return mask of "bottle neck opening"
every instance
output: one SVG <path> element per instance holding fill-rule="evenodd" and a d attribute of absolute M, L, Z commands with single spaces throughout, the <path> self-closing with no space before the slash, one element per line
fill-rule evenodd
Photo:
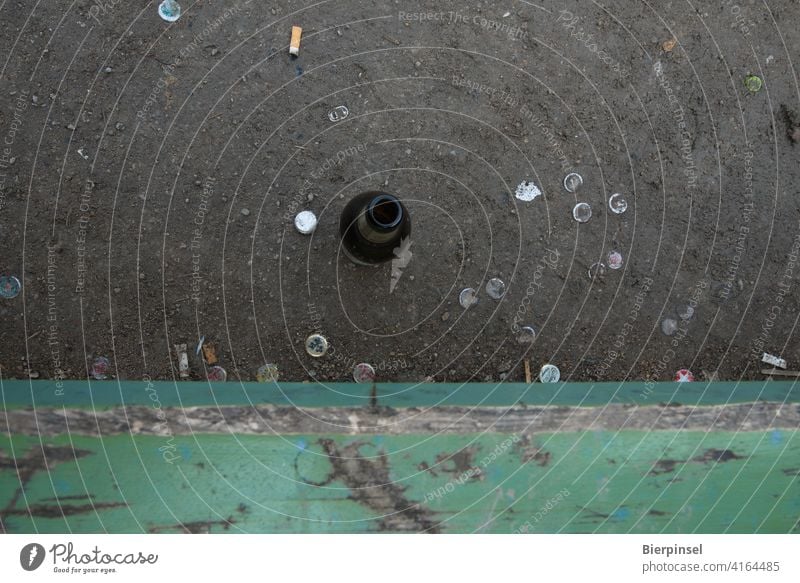
<path fill-rule="evenodd" d="M 369 222 L 372 226 L 380 230 L 385 231 L 396 228 L 403 221 L 403 210 L 402 206 L 397 198 L 391 195 L 385 194 L 374 197 L 370 202 L 367 209 L 366 215 Z"/>

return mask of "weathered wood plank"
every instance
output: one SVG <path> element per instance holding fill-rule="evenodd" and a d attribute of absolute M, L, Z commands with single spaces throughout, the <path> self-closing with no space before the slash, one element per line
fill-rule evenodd
<path fill-rule="evenodd" d="M 606 430 L 658 430 L 761 431 L 769 429 L 800 429 L 800 403 L 754 403 L 694 407 L 677 405 L 647 406 L 612 404 L 603 407 L 439 407 L 426 409 L 412 408 L 298 408 L 269 406 L 164 408 L 132 407 L 96 410 L 80 409 L 47 409 L 9 410 L 0 420 L 0 431 L 28 435 L 54 435 L 65 433 L 92 435 L 137 434 L 168 435 L 188 435 L 196 433 L 228 433 L 274 435 L 344 433 L 355 435 L 372 434 L 475 433 L 479 432 L 520 433 L 574 432 L 585 429 Z"/>
<path fill-rule="evenodd" d="M 800 433 L 775 430 L 761 432 L 597 431 L 528 435 L 507 434 L 362 436 L 324 435 L 289 436 L 197 435 L 172 437 L 118 435 L 100 438 L 64 435 L 44 438 L 44 452 L 39 438 L 19 435 L 0 437 L 0 520 L 9 532 L 387 532 L 513 532 L 527 527 L 533 532 L 797 532 L 800 513 Z M 165 463 L 165 450 L 176 454 Z"/>

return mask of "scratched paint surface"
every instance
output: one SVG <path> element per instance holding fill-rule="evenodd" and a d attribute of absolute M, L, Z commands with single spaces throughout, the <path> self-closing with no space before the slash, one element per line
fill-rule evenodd
<path fill-rule="evenodd" d="M 198 435 L 174 438 L 180 459 L 168 465 L 158 449 L 164 445 L 163 437 L 119 435 L 109 437 L 63 436 L 44 439 L 27 436 L 0 436 L 0 516 L 7 532 L 417 532 L 594 532 L 797 532 L 800 515 L 800 437 L 793 431 L 743 432 L 586 432 L 513 436 L 500 434 L 432 436 L 408 435 L 386 437 Z"/>

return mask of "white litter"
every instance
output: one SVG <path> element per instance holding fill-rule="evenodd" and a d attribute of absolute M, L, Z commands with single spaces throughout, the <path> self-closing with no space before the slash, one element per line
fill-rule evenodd
<path fill-rule="evenodd" d="M 302 211 L 296 215 L 294 222 L 297 230 L 299 232 L 306 235 L 311 234 L 315 229 L 317 225 L 317 219 L 314 213 L 310 211 Z"/>
<path fill-rule="evenodd" d="M 517 187 L 515 195 L 517 199 L 528 202 L 533 200 L 537 197 L 541 195 L 541 191 L 533 182 L 527 181 L 522 181 Z"/>
<path fill-rule="evenodd" d="M 786 360 L 764 352 L 762 358 L 762 362 L 773 365 L 778 368 L 785 369 L 787 368 Z"/>

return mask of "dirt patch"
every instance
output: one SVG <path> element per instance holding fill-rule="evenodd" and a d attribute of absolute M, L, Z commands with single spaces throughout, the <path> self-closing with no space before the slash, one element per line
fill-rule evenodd
<path fill-rule="evenodd" d="M 197 534 L 206 534 L 210 533 L 212 527 L 216 526 L 220 526 L 223 530 L 228 531 L 232 525 L 237 524 L 233 517 L 229 517 L 226 519 L 215 521 L 195 521 L 171 525 L 155 526 L 148 528 L 148 533 L 174 533 Z"/>
<path fill-rule="evenodd" d="M 722 450 L 714 449 L 708 449 L 700 456 L 695 457 L 692 461 L 703 463 L 716 463 L 734 460 L 747 459 L 736 454 L 732 451 L 727 449 Z"/>
<path fill-rule="evenodd" d="M 461 475 L 477 469 L 473 463 L 478 452 L 477 448 L 473 447 L 466 447 L 454 453 L 441 453 L 436 456 L 436 463 L 435 467 L 442 472 L 454 475 Z"/>
<path fill-rule="evenodd" d="M 701 455 L 695 457 L 690 460 L 684 460 L 664 459 L 658 460 L 648 474 L 655 475 L 670 473 L 676 470 L 678 466 L 691 462 L 708 464 L 709 463 L 722 463 L 734 460 L 746 459 L 746 457 L 740 456 L 730 450 L 709 449 L 704 451 Z"/>
<path fill-rule="evenodd" d="M 59 463 L 75 461 L 92 453 L 89 451 L 63 446 L 44 445 L 38 448 L 34 447 L 18 458 L 9 457 L 5 452 L 0 451 L 0 469 L 10 470 L 16 473 L 19 481 L 19 485 L 5 507 L 0 509 L 0 531 L 7 532 L 5 524 L 7 516 L 34 514 L 40 516 L 62 517 L 71 514 L 79 514 L 90 511 L 94 508 L 112 507 L 118 503 L 91 503 L 84 505 L 65 505 L 58 503 L 54 505 L 38 504 L 30 508 L 17 509 L 16 506 L 29 482 L 37 472 L 49 470 Z"/>
<path fill-rule="evenodd" d="M 98 502 L 79 505 L 61 504 L 50 505 L 42 504 L 33 504 L 24 509 L 10 510 L 5 512 L 6 515 L 29 516 L 47 518 L 60 518 L 75 515 L 93 513 L 101 510 L 115 508 L 126 507 L 127 503 L 121 502 L 110 503 Z"/>
<path fill-rule="evenodd" d="M 349 488 L 348 497 L 375 512 L 380 531 L 439 533 L 439 528 L 430 511 L 406 498 L 404 494 L 405 488 L 393 483 L 389 473 L 389 461 L 387 456 L 382 454 L 372 459 L 366 459 L 361 456 L 359 451 L 361 444 L 353 443 L 340 448 L 333 440 L 322 438 L 319 442 L 330 461 L 332 468 L 329 481 L 341 481 Z"/>
<path fill-rule="evenodd" d="M 194 2 L 172 26 L 135 3 L 100 4 L 81 0 L 67 7 L 51 3 L 32 12 L 9 3 L 0 8 L 2 61 L 0 103 L 0 238 L 4 252 L 0 270 L 22 280 L 21 296 L 0 302 L 0 361 L 3 377 L 85 378 L 96 355 L 110 358 L 112 378 L 176 378 L 175 343 L 189 344 L 192 379 L 207 374 L 193 349 L 201 334 L 214 341 L 230 379 L 254 380 L 261 364 L 276 363 L 283 380 L 350 380 L 355 363 L 370 362 L 381 380 L 522 380 L 524 356 L 557 364 L 568 380 L 671 379 L 678 368 L 710 371 L 721 379 L 760 378 L 758 358 L 766 350 L 800 364 L 794 316 L 800 309 L 795 249 L 800 237 L 797 191 L 798 96 L 788 47 L 800 46 L 795 3 L 784 0 L 732 9 L 725 2 L 705 7 L 702 15 L 679 6 L 558 4 L 515 3 L 513 7 L 426 0 L 413 9 L 390 2 L 339 2 L 300 7 L 288 2 Z M 400 195 L 412 218 L 412 258 L 391 290 L 391 266 L 359 268 L 338 253 L 338 217 L 348 199 L 376 187 Z M 623 266 L 590 281 L 589 268 L 613 250 L 622 253 Z M 326 336 L 332 349 L 321 359 L 308 357 L 303 342 L 314 331 Z M 320 220 L 313 237 L 294 231 L 294 213 L 312 209 Z M 287 47 L 292 24 L 305 28 L 299 58 L 291 59 Z M 506 296 L 495 302 L 482 290 L 491 276 L 506 282 Z M 528 179 L 543 193 L 528 203 L 515 198 L 516 186 Z M 466 311 L 458 304 L 460 290 L 478 289 L 481 302 Z M 578 201 L 592 204 L 590 222 L 576 224 L 571 211 Z M 573 195 L 561 184 L 569 171 L 581 173 L 584 186 Z M 610 212 L 608 198 L 623 192 L 629 207 L 623 215 Z M 517 341 L 521 325 L 537 329 L 535 348 Z M 758 72 L 764 89 L 750 94 L 743 79 Z M 327 112 L 346 104 L 349 117 L 333 122 Z M 672 337 L 661 333 L 664 318 L 678 322 Z M 692 318 L 679 319 L 688 304 L 694 308 Z"/>

